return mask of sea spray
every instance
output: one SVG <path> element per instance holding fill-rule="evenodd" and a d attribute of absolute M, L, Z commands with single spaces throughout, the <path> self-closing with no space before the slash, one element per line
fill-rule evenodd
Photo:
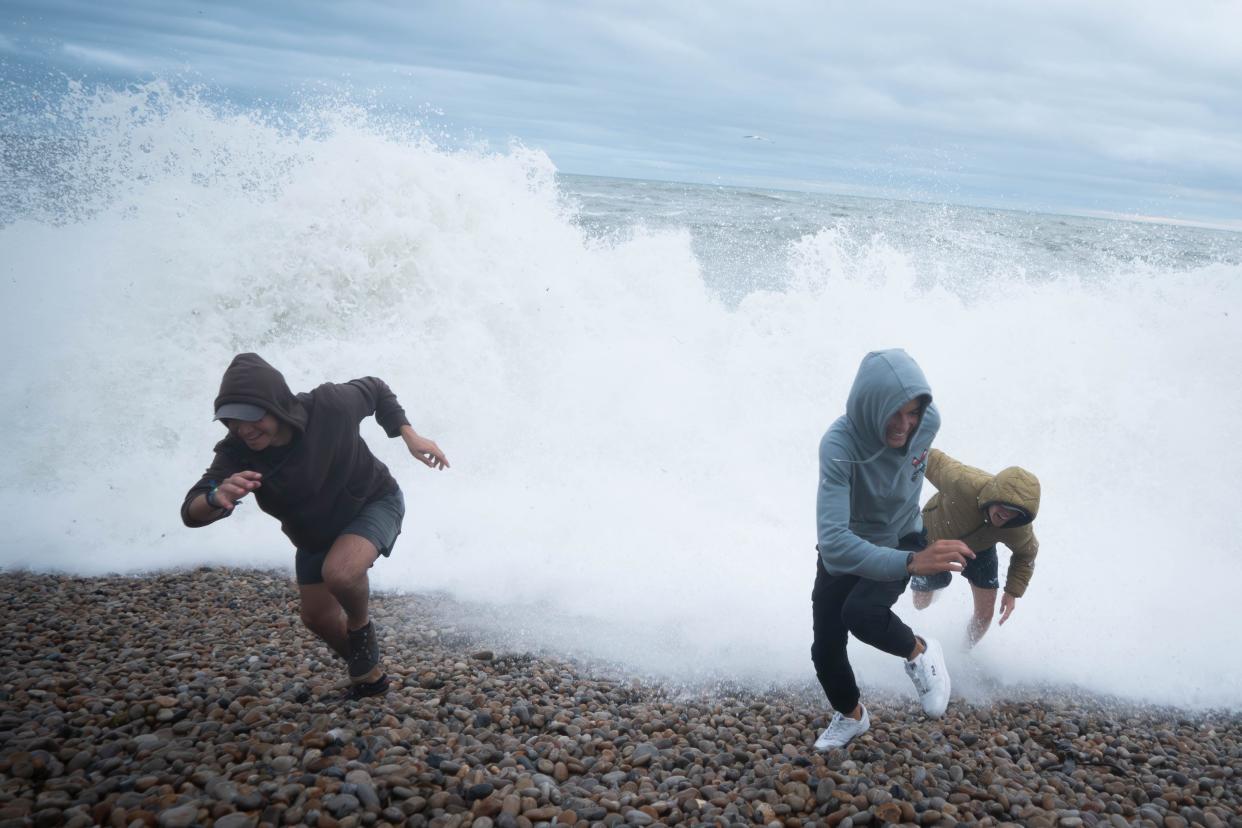
<path fill-rule="evenodd" d="M 176 510 L 223 431 L 209 419 L 219 377 L 234 352 L 255 349 L 283 370 L 295 389 L 372 373 L 393 386 L 419 430 L 440 442 L 454 468 L 432 474 L 366 422 L 362 433 L 405 488 L 410 513 L 394 554 L 371 571 L 378 589 L 446 590 L 488 608 L 472 620 L 527 646 L 588 655 L 679 678 L 731 677 L 757 683 L 811 680 L 809 591 L 814 576 L 816 444 L 840 412 L 859 359 L 870 348 L 906 347 L 924 367 L 945 420 L 937 445 L 963 461 L 993 470 L 1016 462 L 1038 473 L 1045 486 L 1036 574 L 1014 617 L 968 656 L 957 647 L 970 607 L 962 578 L 923 614 L 902 598 L 897 610 L 920 631 L 942 637 L 969 693 L 1043 681 L 1178 705 L 1242 707 L 1242 662 L 1221 658 L 1230 645 L 1242 459 L 1223 421 L 1242 405 L 1242 377 L 1230 357 L 1242 352 L 1242 275 L 1238 236 L 986 211 L 784 194 L 747 197 L 716 189 L 559 178 L 539 150 L 447 148 L 350 106 L 307 112 L 301 122 L 230 109 L 157 85 L 124 90 L 73 91 L 65 105 L 73 134 L 56 193 L 26 179 L 0 234 L 0 301 L 3 315 L 0 413 L 13 430 L 1 456 L 0 515 L 9 531 L 0 564 L 92 574 L 205 564 L 290 566 L 293 550 L 253 504 L 205 531 L 182 528 Z M 899 662 L 855 644 L 854 659 L 867 685 L 905 690 Z M 628 189 L 639 209 L 590 211 L 596 189 Z M 696 219 L 720 202 L 729 203 L 709 239 Z M 731 252 L 729 220 L 753 248 Z"/>

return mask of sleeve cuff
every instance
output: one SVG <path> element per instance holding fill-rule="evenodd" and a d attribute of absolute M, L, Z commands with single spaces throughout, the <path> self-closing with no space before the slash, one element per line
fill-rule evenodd
<path fill-rule="evenodd" d="M 388 438 L 395 438 L 401 436 L 401 430 L 403 427 L 411 425 L 405 418 L 400 421 L 385 427 Z"/>

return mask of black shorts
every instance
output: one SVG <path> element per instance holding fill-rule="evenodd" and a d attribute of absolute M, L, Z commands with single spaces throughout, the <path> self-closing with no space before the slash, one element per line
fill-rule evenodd
<path fill-rule="evenodd" d="M 400 533 L 405 510 L 403 494 L 399 488 L 393 492 L 365 505 L 340 534 L 351 534 L 360 536 L 370 541 L 382 556 L 389 555 Z M 298 549 L 296 553 L 295 566 L 297 583 L 306 585 L 323 583 L 322 568 L 329 550 L 316 553 Z"/>
<path fill-rule="evenodd" d="M 975 557 L 969 560 L 961 573 L 972 585 L 981 589 L 999 589 L 997 549 L 993 546 L 975 553 Z M 952 572 L 942 572 L 926 576 L 912 576 L 910 583 L 911 590 L 917 592 L 932 592 L 948 586 L 951 581 Z"/>

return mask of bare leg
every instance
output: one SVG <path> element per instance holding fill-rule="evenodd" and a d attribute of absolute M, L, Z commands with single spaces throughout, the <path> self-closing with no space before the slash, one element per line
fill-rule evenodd
<path fill-rule="evenodd" d="M 324 585 L 344 611 L 347 630 L 358 630 L 368 624 L 369 582 L 367 572 L 378 556 L 378 551 L 370 541 L 358 535 L 345 534 L 338 537 L 326 557 L 323 567 Z"/>
<path fill-rule="evenodd" d="M 301 600 L 301 618 L 305 626 L 314 634 L 325 642 L 341 658 L 348 658 L 345 614 L 340 604 L 324 583 L 299 585 Z"/>
<path fill-rule="evenodd" d="M 974 610 L 973 615 L 968 625 L 967 634 L 968 642 L 972 646 L 978 643 L 982 638 L 989 628 L 994 611 L 997 593 L 997 589 L 984 589 L 971 585 L 974 602 Z"/>

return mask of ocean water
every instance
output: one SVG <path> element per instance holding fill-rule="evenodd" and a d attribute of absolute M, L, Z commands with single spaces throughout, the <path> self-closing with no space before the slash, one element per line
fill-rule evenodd
<path fill-rule="evenodd" d="M 372 570 L 377 589 L 449 592 L 472 607 L 462 623 L 519 646 L 606 660 L 638 673 L 692 683 L 725 679 L 756 686 L 814 682 L 809 658 L 818 439 L 840 412 L 860 357 L 873 348 L 905 347 L 925 369 L 945 421 L 936 445 L 963 461 L 992 470 L 1018 463 L 1043 480 L 1037 573 L 1012 619 L 969 654 L 960 649 L 970 594 L 961 578 L 922 614 L 903 596 L 897 610 L 919 630 L 945 641 L 959 693 L 974 702 L 1034 688 L 1081 690 L 1159 704 L 1242 710 L 1242 659 L 1235 658 L 1242 463 L 1232 416 L 1242 409 L 1242 235 L 1213 230 L 879 200 L 560 175 L 538 147 L 448 147 L 424 127 L 345 106 L 309 107 L 294 115 L 225 108 L 158 84 L 124 90 L 73 90 L 4 137 L 0 227 L 0 419 L 10 430 L 0 449 L 0 566 L 94 574 L 217 564 L 292 568 L 292 551 L 274 523 L 250 504 L 228 521 L 193 532 L 181 526 L 177 508 L 223 432 L 210 413 L 220 374 L 234 353 L 254 349 L 282 369 L 295 389 L 372 373 L 389 381 L 418 429 L 445 448 L 453 469 L 431 473 L 370 423 L 362 431 L 405 488 L 410 512 L 395 554 Z M 866 686 L 910 693 L 899 661 L 853 644 L 854 661 Z"/>

